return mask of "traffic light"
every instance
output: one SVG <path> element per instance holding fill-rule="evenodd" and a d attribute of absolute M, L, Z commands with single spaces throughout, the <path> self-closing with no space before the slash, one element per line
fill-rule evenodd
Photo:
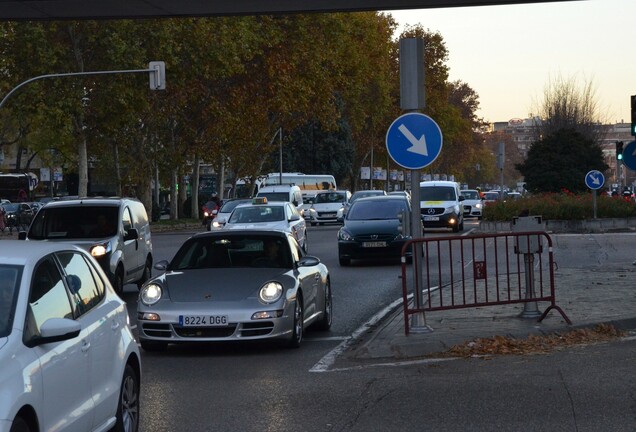
<path fill-rule="evenodd" d="M 623 154 L 622 156 L 623 151 L 623 147 L 624 143 L 622 141 L 618 141 L 617 143 L 616 141 L 616 156 L 617 160 L 622 160 L 623 158 Z"/>
<path fill-rule="evenodd" d="M 636 136 L 636 95 L 632 95 L 631 98 L 631 134 L 632 136 Z"/>

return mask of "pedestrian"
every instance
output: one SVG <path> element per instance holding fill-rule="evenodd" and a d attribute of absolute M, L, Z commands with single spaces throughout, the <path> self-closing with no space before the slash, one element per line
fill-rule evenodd
<path fill-rule="evenodd" d="M 6 227 L 6 219 L 5 221 L 6 213 L 4 207 L 0 206 L 0 231 L 3 232 L 5 231 Z"/>

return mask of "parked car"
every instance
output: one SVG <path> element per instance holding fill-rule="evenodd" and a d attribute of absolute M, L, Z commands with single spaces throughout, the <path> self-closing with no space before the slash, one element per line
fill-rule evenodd
<path fill-rule="evenodd" d="M 241 204 L 248 204 L 253 200 L 249 199 L 229 199 L 224 201 L 217 213 L 216 216 L 212 222 L 208 227 L 208 231 L 215 229 L 219 229 L 223 227 L 227 221 L 232 212 L 236 207 Z"/>
<path fill-rule="evenodd" d="M 34 215 L 34 211 L 28 203 L 11 203 L 2 205 L 5 215 L 5 225 L 11 232 L 15 229 L 17 231 L 22 231 L 28 228 Z"/>
<path fill-rule="evenodd" d="M 139 335 L 141 347 L 146 350 L 163 350 L 170 344 L 185 342 L 237 341 L 273 339 L 282 341 L 292 347 L 298 347 L 302 342 L 305 329 L 314 324 L 319 330 L 328 330 L 332 322 L 332 296 L 328 269 L 318 258 L 306 255 L 292 236 L 287 232 L 272 230 L 222 230 L 195 234 L 180 247 L 171 261 L 160 261 L 154 267 L 164 273 L 146 283 L 140 292 L 138 304 Z"/>
<path fill-rule="evenodd" d="M 140 201 L 130 198 L 89 198 L 83 199 L 53 201 L 44 206 L 37 214 L 27 232 L 21 232 L 18 237 L 23 240 L 72 243 L 78 245 L 91 253 L 105 271 L 117 293 L 121 295 L 125 284 L 133 283 L 140 287 L 151 276 L 153 256 L 149 219 L 144 206 Z"/>
<path fill-rule="evenodd" d="M 461 195 L 464 197 L 463 205 L 464 211 L 464 217 L 476 217 L 481 220 L 483 216 L 483 203 L 480 192 L 478 190 L 470 189 L 460 190 Z"/>
<path fill-rule="evenodd" d="M 345 207 L 351 198 L 351 193 L 347 190 L 335 191 L 321 191 L 316 194 L 314 201 L 310 208 L 310 224 L 313 226 L 317 225 L 322 225 L 323 223 L 338 222 L 338 212 Z"/>
<path fill-rule="evenodd" d="M 483 202 L 485 207 L 489 204 L 494 203 L 500 200 L 501 196 L 499 191 L 488 191 L 483 194 Z"/>
<path fill-rule="evenodd" d="M 424 228 L 448 228 L 455 232 L 463 231 L 464 226 L 464 212 L 463 205 L 464 197 L 460 194 L 459 183 L 451 181 L 425 181 L 420 183 L 420 210 Z"/>
<path fill-rule="evenodd" d="M 398 229 L 401 223 L 399 219 L 400 212 L 404 216 L 403 221 L 408 221 L 411 209 L 410 201 L 405 196 L 377 196 L 357 199 L 351 206 L 344 220 L 344 224 L 338 233 L 338 250 L 339 262 L 342 267 L 350 264 L 352 259 L 377 258 L 400 258 L 403 244 L 411 238 Z M 410 252 L 407 257 L 411 256 Z"/>
<path fill-rule="evenodd" d="M 94 431 L 98 430 L 137 431 L 139 424 L 141 366 L 139 349 L 129 326 L 126 303 L 117 296 L 102 269 L 86 251 L 71 244 L 52 242 L 27 242 L 15 240 L 3 240 L 0 250 L 0 377 L 0 431 Z"/>
<path fill-rule="evenodd" d="M 291 234 L 296 240 L 304 251 L 308 252 L 306 222 L 300 215 L 293 204 L 289 202 L 270 202 L 265 198 L 261 198 L 255 197 L 251 203 L 238 205 L 232 212 L 229 218 L 223 228 L 227 230 L 242 229 L 265 229 L 282 230 Z"/>

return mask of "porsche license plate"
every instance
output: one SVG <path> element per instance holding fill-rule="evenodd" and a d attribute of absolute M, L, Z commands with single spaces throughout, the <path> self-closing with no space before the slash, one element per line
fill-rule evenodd
<path fill-rule="evenodd" d="M 388 244 L 384 241 L 376 241 L 372 242 L 364 242 L 362 243 L 362 247 L 368 248 L 377 247 L 386 247 L 387 245 Z"/>
<path fill-rule="evenodd" d="M 224 326 L 228 324 L 228 317 L 225 315 L 179 315 L 179 325 L 183 327 L 203 327 L 220 326 Z"/>

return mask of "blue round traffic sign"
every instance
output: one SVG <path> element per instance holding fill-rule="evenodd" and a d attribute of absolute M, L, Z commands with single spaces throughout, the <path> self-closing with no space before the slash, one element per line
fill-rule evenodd
<path fill-rule="evenodd" d="M 603 185 L 605 181 L 604 175 L 600 171 L 596 170 L 591 170 L 586 174 L 585 179 L 586 186 L 590 189 L 595 190 L 600 189 Z"/>
<path fill-rule="evenodd" d="M 636 171 L 636 141 L 632 141 L 624 147 L 622 155 L 623 159 L 623 164 L 628 168 Z"/>
<path fill-rule="evenodd" d="M 420 113 L 408 113 L 399 117 L 392 123 L 387 132 L 386 137 L 386 146 L 389 154 L 395 163 L 407 169 L 419 169 L 428 166 L 439 156 L 442 146 L 442 134 L 441 130 L 435 121 L 428 116 Z"/>

